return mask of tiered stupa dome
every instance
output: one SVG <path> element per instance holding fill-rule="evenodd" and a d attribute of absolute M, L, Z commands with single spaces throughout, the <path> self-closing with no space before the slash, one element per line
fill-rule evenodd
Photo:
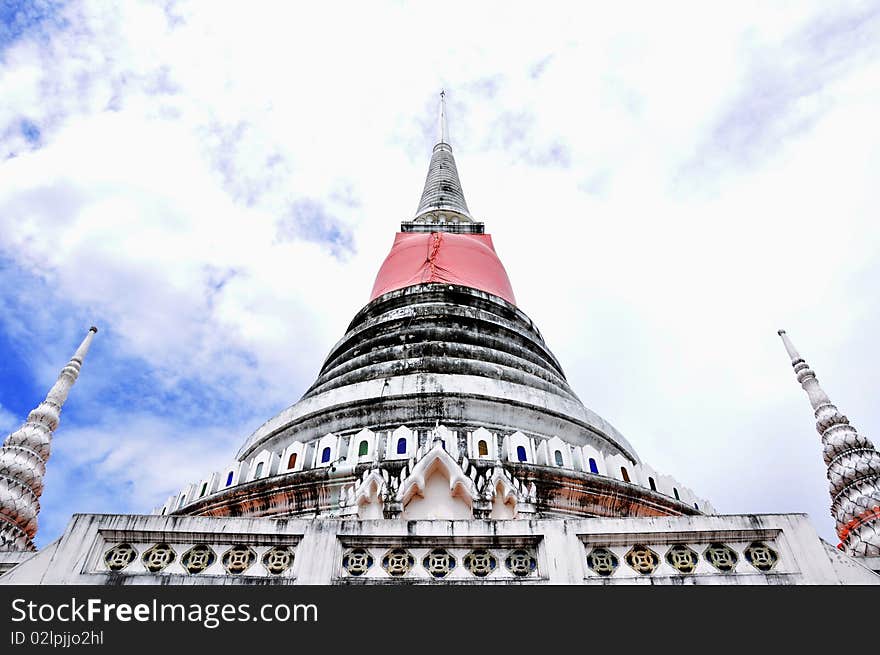
<path fill-rule="evenodd" d="M 421 201 L 413 219 L 404 221 L 377 276 L 368 304 L 356 314 L 343 337 L 330 351 L 314 383 L 300 400 L 258 428 L 241 447 L 235 463 L 174 495 L 158 512 L 209 515 L 471 518 L 513 518 L 531 515 L 646 516 L 694 514 L 711 508 L 676 481 L 649 468 L 617 429 L 581 403 L 534 323 L 516 304 L 513 288 L 482 222 L 474 221 L 465 201 L 446 128 L 445 97 L 441 95 L 440 137 L 433 153 Z M 448 498 L 418 503 L 441 492 L 429 482 L 436 472 L 445 482 Z"/>

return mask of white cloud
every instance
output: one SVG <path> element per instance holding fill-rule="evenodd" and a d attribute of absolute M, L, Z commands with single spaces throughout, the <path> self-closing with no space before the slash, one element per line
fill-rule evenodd
<path fill-rule="evenodd" d="M 836 400 L 860 426 L 880 425 L 880 413 L 869 395 L 877 349 L 868 337 L 880 323 L 875 300 L 879 237 L 875 211 L 880 144 L 874 125 L 880 104 L 877 14 L 864 5 L 769 7 L 765 4 L 610 7 L 605 4 L 518 6 L 446 2 L 441 25 L 433 8 L 352 4 L 342 12 L 335 7 L 231 3 L 119 4 L 82 2 L 67 7 L 69 27 L 44 40 L 21 39 L 5 50 L 0 68 L 0 151 L 16 155 L 0 163 L 0 253 L 43 284 L 50 298 L 21 298 L 36 307 L 32 335 L 51 341 L 35 366 L 47 381 L 65 356 L 74 324 L 59 311 L 99 317 L 109 347 L 94 366 L 104 377 L 130 375 L 123 362 L 149 362 L 156 395 L 196 383 L 205 396 L 243 405 L 221 445 L 211 435 L 227 417 L 216 409 L 191 439 L 228 459 L 255 424 L 237 423 L 292 403 L 312 380 L 324 355 L 363 303 L 398 223 L 415 210 L 430 152 L 437 89 L 449 89 L 450 129 L 469 207 L 489 226 L 522 308 L 537 322 L 583 401 L 621 429 L 647 462 L 683 480 L 723 511 L 807 511 L 831 539 L 818 439 L 774 331 L 786 326 Z M 147 451 L 110 428 L 120 409 L 83 373 L 95 425 L 66 427 L 100 446 L 101 475 L 120 484 L 131 461 L 155 458 L 164 474 L 130 479 L 139 501 L 159 503 L 173 478 L 179 485 L 200 477 L 206 463 L 162 465 L 169 442 Z M 138 434 L 174 435 L 185 427 L 156 404 Z M 37 148 L 16 127 L 24 118 L 40 128 Z M 352 246 L 331 243 L 335 234 Z"/>
<path fill-rule="evenodd" d="M 139 412 L 107 408 L 99 422 L 83 427 L 66 425 L 58 430 L 47 472 L 41 504 L 52 511 L 40 513 L 40 538 L 46 538 L 61 531 L 73 512 L 118 512 L 147 513 L 186 484 L 196 482 L 232 462 L 242 433 L 258 417 L 250 416 L 248 422 L 220 427 L 205 427 L 181 424 L 178 417 L 165 417 Z"/>

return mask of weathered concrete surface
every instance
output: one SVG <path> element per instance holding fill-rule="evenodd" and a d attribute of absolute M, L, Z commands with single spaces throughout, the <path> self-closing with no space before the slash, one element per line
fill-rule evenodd
<path fill-rule="evenodd" d="M 59 541 L 0 578 L 2 584 L 364 584 L 425 583 L 496 584 L 880 584 L 880 577 L 848 556 L 823 543 L 803 514 L 773 514 L 644 518 L 485 521 L 319 520 L 291 520 L 123 515 L 75 515 Z M 208 544 L 217 555 L 217 561 L 204 573 L 189 574 L 180 566 L 181 554 L 195 544 Z M 429 575 L 422 560 L 432 548 L 445 548 L 458 563 L 448 576 L 438 581 Z M 225 551 L 234 546 L 252 548 L 258 557 L 244 573 L 228 574 L 219 563 Z M 270 575 L 259 558 L 268 548 L 289 546 L 296 555 L 291 568 L 278 575 Z M 175 551 L 175 560 L 160 572 L 148 573 L 140 559 L 148 548 L 162 542 Z M 692 573 L 680 573 L 664 558 L 675 544 L 688 546 L 700 559 Z M 412 555 L 412 568 L 398 578 L 388 574 L 380 561 L 393 548 L 402 548 Z M 129 543 L 138 555 L 123 571 L 109 571 L 104 560 L 107 551 L 118 544 Z M 467 553 L 483 548 L 496 558 L 497 567 L 483 578 L 472 574 L 465 564 Z M 619 561 L 615 571 L 605 578 L 588 567 L 588 554 L 597 547 L 613 552 Z M 712 567 L 705 554 L 707 547 L 717 542 L 735 552 L 735 567 L 727 573 Z M 373 555 L 371 565 L 364 575 L 352 576 L 342 565 L 344 555 L 357 547 Z M 649 574 L 640 573 L 627 563 L 627 553 L 636 547 L 656 552 L 659 562 Z M 743 554 L 755 542 L 771 548 L 778 558 L 769 570 L 760 571 Z M 533 556 L 536 568 L 524 576 L 515 576 L 506 561 L 515 550 Z"/>
<path fill-rule="evenodd" d="M 189 503 L 174 514 L 226 517 L 252 516 L 258 517 L 311 518 L 344 516 L 348 508 L 345 504 L 345 492 L 370 470 L 387 471 L 392 477 L 404 474 L 405 460 L 365 463 L 347 467 L 328 467 L 272 476 L 251 481 Z M 500 464 L 487 461 L 469 461 L 468 466 L 476 470 L 475 479 L 485 479 L 489 470 L 503 470 L 525 486 L 534 485 L 533 511 L 536 518 L 572 517 L 673 516 L 701 514 L 693 506 L 667 495 L 609 477 L 555 467 L 515 463 Z M 482 486 L 480 490 L 494 497 L 496 490 Z"/>
<path fill-rule="evenodd" d="M 13 569 L 20 564 L 32 558 L 37 556 L 36 551 L 25 550 L 21 551 L 0 551 L 0 576 Z M 53 549 L 54 544 L 43 550 L 49 551 Z"/>
<path fill-rule="evenodd" d="M 261 448 L 279 450 L 292 441 L 310 441 L 329 432 L 337 433 L 367 427 L 378 430 L 405 424 L 413 428 L 432 427 L 439 421 L 451 427 L 499 429 L 558 437 L 575 445 L 591 444 L 603 451 L 622 454 L 634 463 L 640 461 L 631 445 L 611 425 L 582 404 L 566 382 L 561 368 L 535 326 L 521 310 L 499 298 L 472 288 L 441 284 L 421 284 L 388 293 L 371 302 L 356 315 L 344 337 L 333 347 L 314 385 L 301 400 L 254 431 L 237 455 L 243 460 Z"/>

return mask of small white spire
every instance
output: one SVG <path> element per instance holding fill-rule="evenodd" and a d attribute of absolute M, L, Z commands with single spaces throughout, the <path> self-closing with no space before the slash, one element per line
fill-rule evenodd
<path fill-rule="evenodd" d="M 860 434 L 839 411 L 821 388 L 814 372 L 801 357 L 782 329 L 777 332 L 782 339 L 798 381 L 808 396 L 816 419 L 816 428 L 821 437 L 831 496 L 831 513 L 835 520 L 837 532 L 841 542 L 839 547 L 850 555 L 880 557 L 880 455 L 870 440 Z"/>
<path fill-rule="evenodd" d="M 37 530 L 37 517 L 40 509 L 39 498 L 42 492 L 47 460 L 50 456 L 52 436 L 59 423 L 62 407 L 78 375 L 97 328 L 92 327 L 68 363 L 61 371 L 57 380 L 42 403 L 29 414 L 26 423 L 8 436 L 0 450 L 0 551 L 13 551 L 34 550 L 33 539 Z"/>

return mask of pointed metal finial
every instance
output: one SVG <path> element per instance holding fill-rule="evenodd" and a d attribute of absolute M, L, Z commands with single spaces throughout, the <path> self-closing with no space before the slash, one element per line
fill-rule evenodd
<path fill-rule="evenodd" d="M 448 136 L 448 131 L 446 113 L 445 94 L 445 90 L 441 88 L 440 99 L 439 133 L 439 139 L 438 143 L 449 143 Z"/>
<path fill-rule="evenodd" d="M 798 381 L 808 396 L 816 419 L 816 428 L 821 437 L 831 496 L 831 513 L 835 520 L 838 535 L 841 541 L 839 547 L 850 555 L 880 557 L 880 455 L 870 440 L 859 433 L 839 411 L 820 386 L 814 372 L 796 350 L 784 330 L 779 330 L 778 334 L 782 338 Z"/>
<path fill-rule="evenodd" d="M 781 338 L 786 349 L 792 361 L 795 362 L 801 359 L 799 354 L 788 337 L 786 331 L 783 329 L 781 329 L 776 332 Z"/>
<path fill-rule="evenodd" d="M 50 452 L 52 436 L 59 423 L 61 410 L 73 385 L 78 378 L 81 367 L 97 328 L 92 327 L 70 360 L 64 368 L 43 402 L 29 414 L 25 424 L 7 437 L 0 451 L 0 551 L 15 551 L 34 550 L 33 539 L 36 533 L 39 508 L 39 498 L 43 489 L 43 481 Z"/>

